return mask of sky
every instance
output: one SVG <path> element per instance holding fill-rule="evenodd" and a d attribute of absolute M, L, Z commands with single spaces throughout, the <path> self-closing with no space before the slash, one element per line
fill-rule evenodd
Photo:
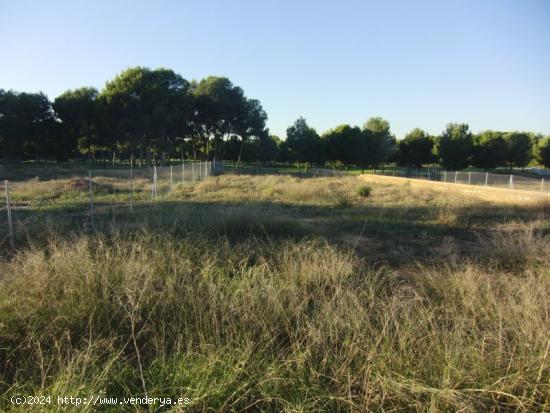
<path fill-rule="evenodd" d="M 361 126 L 370 116 L 381 116 L 390 121 L 392 131 L 399 139 L 416 126 L 436 135 L 450 122 L 466 122 L 474 132 L 487 129 L 532 131 L 550 135 L 550 0 L 441 0 L 417 1 L 287 0 L 107 1 L 103 0 L 29 1 L 0 0 L 0 88 L 31 92 L 44 91 L 52 100 L 63 91 L 83 86 L 102 88 L 107 81 L 126 68 L 134 66 L 168 67 L 189 80 L 200 79 L 209 75 L 225 76 L 243 89 L 248 97 L 259 99 L 267 113 L 270 131 L 284 138 L 286 129 L 301 115 L 320 133 L 344 123 Z"/>

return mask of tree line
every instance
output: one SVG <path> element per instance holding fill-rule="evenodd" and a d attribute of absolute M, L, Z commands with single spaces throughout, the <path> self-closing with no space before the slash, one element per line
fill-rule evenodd
<path fill-rule="evenodd" d="M 439 136 L 433 136 L 418 128 L 414 129 L 406 135 L 404 139 L 397 140 L 390 130 L 389 122 L 379 117 L 372 117 L 361 127 L 343 124 L 320 135 L 308 125 L 305 119 L 300 117 L 286 132 L 286 141 L 281 141 L 277 136 L 270 136 L 264 140 L 252 140 L 245 142 L 244 161 L 274 160 L 299 163 L 355 165 L 363 168 L 374 167 L 389 163 L 410 167 L 438 164 L 448 170 L 458 170 L 472 166 L 487 170 L 499 167 L 515 167 L 522 168 L 535 161 L 550 169 L 550 136 L 546 137 L 530 132 L 504 132 L 488 130 L 473 135 L 466 123 L 449 123 Z M 228 159 L 235 159 L 235 151 L 231 151 L 232 155 Z"/>
<path fill-rule="evenodd" d="M 90 86 L 64 92 L 51 103 L 43 93 L 22 93 L 0 90 L 0 146 L 3 158 L 16 160 L 33 159 L 47 159 L 64 160 L 78 158 L 87 158 L 93 161 L 103 161 L 111 157 L 132 158 L 151 164 L 155 157 L 162 165 L 167 158 L 224 159 L 225 143 L 231 138 L 238 138 L 240 142 L 238 152 L 242 153 L 242 143 L 250 139 L 264 139 L 268 132 L 265 126 L 267 116 L 258 100 L 246 98 L 243 90 L 224 77 L 211 76 L 199 81 L 188 81 L 174 71 L 162 68 L 152 70 L 145 67 L 136 67 L 127 69 L 105 84 L 101 92 Z"/>
<path fill-rule="evenodd" d="M 0 156 L 5 160 L 22 160 L 37 159 L 50 160 L 87 159 L 93 162 L 132 158 L 141 164 L 164 163 L 168 159 L 184 159 L 252 161 L 355 165 L 364 168 L 390 163 L 418 167 L 429 164 L 439 164 L 446 169 L 455 170 L 471 166 L 489 169 L 501 166 L 522 168 L 534 160 L 550 168 L 550 136 L 544 138 L 536 133 L 488 131 L 473 134 L 466 123 L 450 123 L 440 135 L 433 136 L 418 128 L 408 133 L 404 139 L 398 141 L 391 132 L 389 121 L 373 116 L 362 126 L 341 125 L 320 135 L 301 116 L 287 130 L 285 141 L 271 134 L 266 126 L 267 115 L 258 100 L 246 97 L 244 91 L 225 77 L 210 76 L 199 81 L 189 81 L 170 69 L 134 67 L 125 70 L 107 82 L 102 90 L 86 87 L 65 91 L 51 103 L 44 93 L 27 93 L 0 89 Z"/>

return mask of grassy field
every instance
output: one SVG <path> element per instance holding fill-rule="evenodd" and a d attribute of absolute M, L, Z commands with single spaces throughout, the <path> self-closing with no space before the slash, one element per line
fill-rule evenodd
<path fill-rule="evenodd" d="M 110 177 L 96 178 L 97 232 L 86 226 L 87 188 L 79 179 L 66 177 L 47 181 L 25 180 L 14 185 L 12 195 L 19 223 L 17 249 L 11 251 L 4 239 L 0 269 L 0 411 L 147 411 L 148 406 L 43 406 L 10 404 L 13 395 L 186 397 L 189 405 L 149 408 L 156 411 L 285 411 L 292 412 L 403 411 L 462 412 L 487 411 L 548 411 L 550 407 L 550 255 L 550 197 L 369 175 L 319 178 L 302 178 L 279 175 L 224 175 L 193 184 L 161 185 L 161 201 L 148 204 L 149 182 L 137 179 L 134 212 L 129 214 L 127 182 Z M 5 211 L 1 211 L 0 226 L 6 228 Z"/>

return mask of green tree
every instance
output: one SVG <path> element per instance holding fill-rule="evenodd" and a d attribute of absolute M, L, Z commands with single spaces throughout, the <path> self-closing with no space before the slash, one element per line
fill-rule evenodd
<path fill-rule="evenodd" d="M 196 148 L 206 156 L 212 152 L 215 159 L 223 159 L 224 155 L 223 150 L 229 146 L 222 143 L 236 136 L 240 140 L 239 155 L 242 155 L 244 142 L 250 138 L 258 138 L 264 132 L 267 115 L 257 99 L 247 99 L 243 90 L 224 77 L 209 76 L 193 86 L 193 93 L 196 99 L 195 104 L 194 130 L 196 139 L 195 144 Z M 214 148 L 209 148 L 211 140 Z M 231 139 L 233 144 L 236 139 Z"/>
<path fill-rule="evenodd" d="M 354 127 L 346 124 L 344 125 L 340 125 L 322 135 L 322 139 L 325 149 L 326 158 L 330 161 L 338 161 L 347 164 L 353 163 L 355 159 L 355 150 L 362 137 L 362 133 L 360 127 Z"/>
<path fill-rule="evenodd" d="M 363 127 L 360 141 L 356 144 L 355 159 L 355 163 L 363 167 L 368 166 L 376 166 L 385 162 L 393 156 L 397 149 L 396 138 L 391 134 L 389 122 L 379 117 L 370 117 Z"/>
<path fill-rule="evenodd" d="M 321 155 L 321 143 L 320 138 L 315 129 L 309 127 L 306 121 L 303 117 L 299 117 L 292 126 L 288 127 L 286 132 L 287 137 L 283 145 L 283 151 L 286 160 L 303 163 L 308 162 L 319 162 Z"/>
<path fill-rule="evenodd" d="M 459 123 L 449 123 L 443 133 L 436 141 L 436 152 L 442 166 L 447 169 L 456 170 L 462 169 L 468 166 L 472 155 L 473 143 L 472 135 L 467 124 Z"/>
<path fill-rule="evenodd" d="M 522 132 L 509 132 L 504 135 L 504 140 L 505 138 L 507 148 L 506 153 L 506 160 L 510 169 L 514 166 L 522 168 L 528 165 L 528 164 L 533 158 L 533 143 L 528 133 Z"/>
<path fill-rule="evenodd" d="M 54 151 L 52 147 L 56 144 L 51 130 L 55 125 L 51 104 L 46 95 L 42 93 L 21 93 L 0 89 L 0 136 L 1 150 L 4 158 L 13 159 L 28 159 L 51 155 Z"/>
<path fill-rule="evenodd" d="M 161 155 L 162 162 L 167 152 L 169 142 L 177 135 L 181 135 L 182 130 L 186 130 L 192 111 L 191 99 L 189 95 L 189 82 L 171 70 L 162 68 L 153 70 L 145 67 L 133 67 L 124 71 L 107 83 L 100 96 L 100 102 L 105 109 L 105 117 L 111 119 L 112 133 L 127 143 L 132 154 L 139 149 L 141 158 L 146 155 L 149 164 L 153 147 L 157 148 Z M 110 138 L 113 143 L 116 139 Z"/>
<path fill-rule="evenodd" d="M 536 158 L 538 162 L 546 168 L 550 168 L 550 135 L 543 139 L 539 140 L 536 150 Z"/>
<path fill-rule="evenodd" d="M 244 93 L 241 88 L 235 87 L 229 79 L 225 77 L 209 76 L 193 86 L 192 90 L 195 98 L 195 115 L 193 119 L 194 132 L 193 141 L 194 150 L 196 154 L 207 158 L 212 150 L 216 159 L 222 159 L 222 143 L 224 139 L 228 139 L 233 135 L 232 133 L 237 116 L 237 106 L 244 106 L 245 102 Z M 209 147 L 212 139 L 215 148 Z"/>
<path fill-rule="evenodd" d="M 398 143 L 399 148 L 398 161 L 401 165 L 421 167 L 424 164 L 428 164 L 434 162 L 433 148 L 434 148 L 434 139 L 421 129 L 417 128 L 407 134 L 405 138 Z"/>
<path fill-rule="evenodd" d="M 279 137 L 274 135 L 270 135 L 267 130 L 266 133 L 262 134 L 257 140 L 259 144 L 259 148 L 258 153 L 256 160 L 263 162 L 277 161 L 280 157 L 280 149 L 281 141 Z"/>
<path fill-rule="evenodd" d="M 504 165 L 506 163 L 507 149 L 507 144 L 504 138 L 504 133 L 496 131 L 488 130 L 473 136 L 472 164 L 477 167 L 484 168 L 485 170 Z"/>
<path fill-rule="evenodd" d="M 161 165 L 165 163 L 165 158 L 170 151 L 170 146 L 175 143 L 175 140 L 182 130 L 187 130 L 188 123 L 192 116 L 192 110 L 193 100 L 190 94 L 190 83 L 180 75 L 169 69 L 160 68 L 153 70 L 150 74 L 150 79 L 146 93 L 147 99 L 150 99 L 153 103 L 149 121 L 149 133 L 160 154 Z"/>
<path fill-rule="evenodd" d="M 72 141 L 73 150 L 77 147 L 83 152 L 89 154 L 93 160 L 95 157 L 95 151 L 102 143 L 99 137 L 99 125 L 100 117 L 97 100 L 99 93 L 95 88 L 87 87 L 67 91 L 58 96 L 54 101 L 53 108 L 57 117 L 60 121 L 62 134 L 67 137 L 67 141 Z"/>
<path fill-rule="evenodd" d="M 143 67 L 133 67 L 125 70 L 106 83 L 100 95 L 100 103 L 105 108 L 104 115 L 112 120 L 111 128 L 114 135 L 127 144 L 132 155 L 139 151 L 139 158 L 143 159 L 146 155 L 149 164 L 151 157 L 149 142 L 148 129 L 149 120 L 152 112 L 152 102 L 148 102 L 146 93 L 147 85 L 150 79 L 150 69 Z"/>
<path fill-rule="evenodd" d="M 236 109 L 242 109 L 237 112 L 237 116 L 234 121 L 234 133 L 239 136 L 241 142 L 238 160 L 238 164 L 241 160 L 244 144 L 252 138 L 259 142 L 259 148 L 258 157 L 261 157 L 262 148 L 262 144 L 269 141 L 269 132 L 265 127 L 267 119 L 267 114 L 263 109 L 259 101 L 255 99 L 245 99 L 244 104 L 239 104 Z"/>

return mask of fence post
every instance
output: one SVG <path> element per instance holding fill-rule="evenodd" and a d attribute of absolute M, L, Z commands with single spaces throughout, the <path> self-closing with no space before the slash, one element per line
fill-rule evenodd
<path fill-rule="evenodd" d="M 458 171 L 455 171 L 454 183 L 457 183 L 457 175 Z"/>
<path fill-rule="evenodd" d="M 471 183 L 471 171 L 469 171 L 468 174 L 468 185 L 472 184 Z"/>
<path fill-rule="evenodd" d="M 444 174 L 444 182 L 448 181 L 447 180 L 447 172 L 445 169 Z"/>
<path fill-rule="evenodd" d="M 93 193 L 92 174 L 90 169 L 88 174 L 89 180 L 89 201 L 90 215 L 91 225 L 92 231 L 95 231 L 95 224 L 94 215 L 95 211 L 94 210 Z"/>
<path fill-rule="evenodd" d="M 174 186 L 173 185 L 173 167 L 171 164 L 170 169 L 170 187 Z"/>
<path fill-rule="evenodd" d="M 542 178 L 541 183 L 541 192 L 545 191 L 544 190 L 544 178 Z"/>
<path fill-rule="evenodd" d="M 155 201 L 159 200 L 158 199 L 158 176 L 156 166 L 154 168 L 154 174 L 155 180 L 154 184 L 155 196 Z"/>
<path fill-rule="evenodd" d="M 488 184 L 488 172 L 486 172 L 485 179 L 485 186 L 489 185 Z"/>
<path fill-rule="evenodd" d="M 133 213 L 133 160 L 131 157 L 130 168 L 130 212 Z"/>
<path fill-rule="evenodd" d="M 155 200 L 157 199 L 157 175 L 156 166 L 153 166 L 153 172 L 151 192 L 151 203 Z"/>
<path fill-rule="evenodd" d="M 192 162 L 192 181 L 194 184 L 195 180 L 195 166 L 196 162 Z"/>
<path fill-rule="evenodd" d="M 15 241 L 12 218 L 11 209 L 11 203 L 9 191 L 8 186 L 8 180 L 4 180 L 5 186 L 5 190 L 6 202 L 8 221 L 9 237 L 10 243 L 10 245 L 13 249 L 15 246 Z"/>
<path fill-rule="evenodd" d="M 185 182 L 185 164 L 183 159 L 182 162 L 182 182 Z"/>
<path fill-rule="evenodd" d="M 509 189 L 513 189 L 513 175 L 510 175 L 509 188 Z"/>

